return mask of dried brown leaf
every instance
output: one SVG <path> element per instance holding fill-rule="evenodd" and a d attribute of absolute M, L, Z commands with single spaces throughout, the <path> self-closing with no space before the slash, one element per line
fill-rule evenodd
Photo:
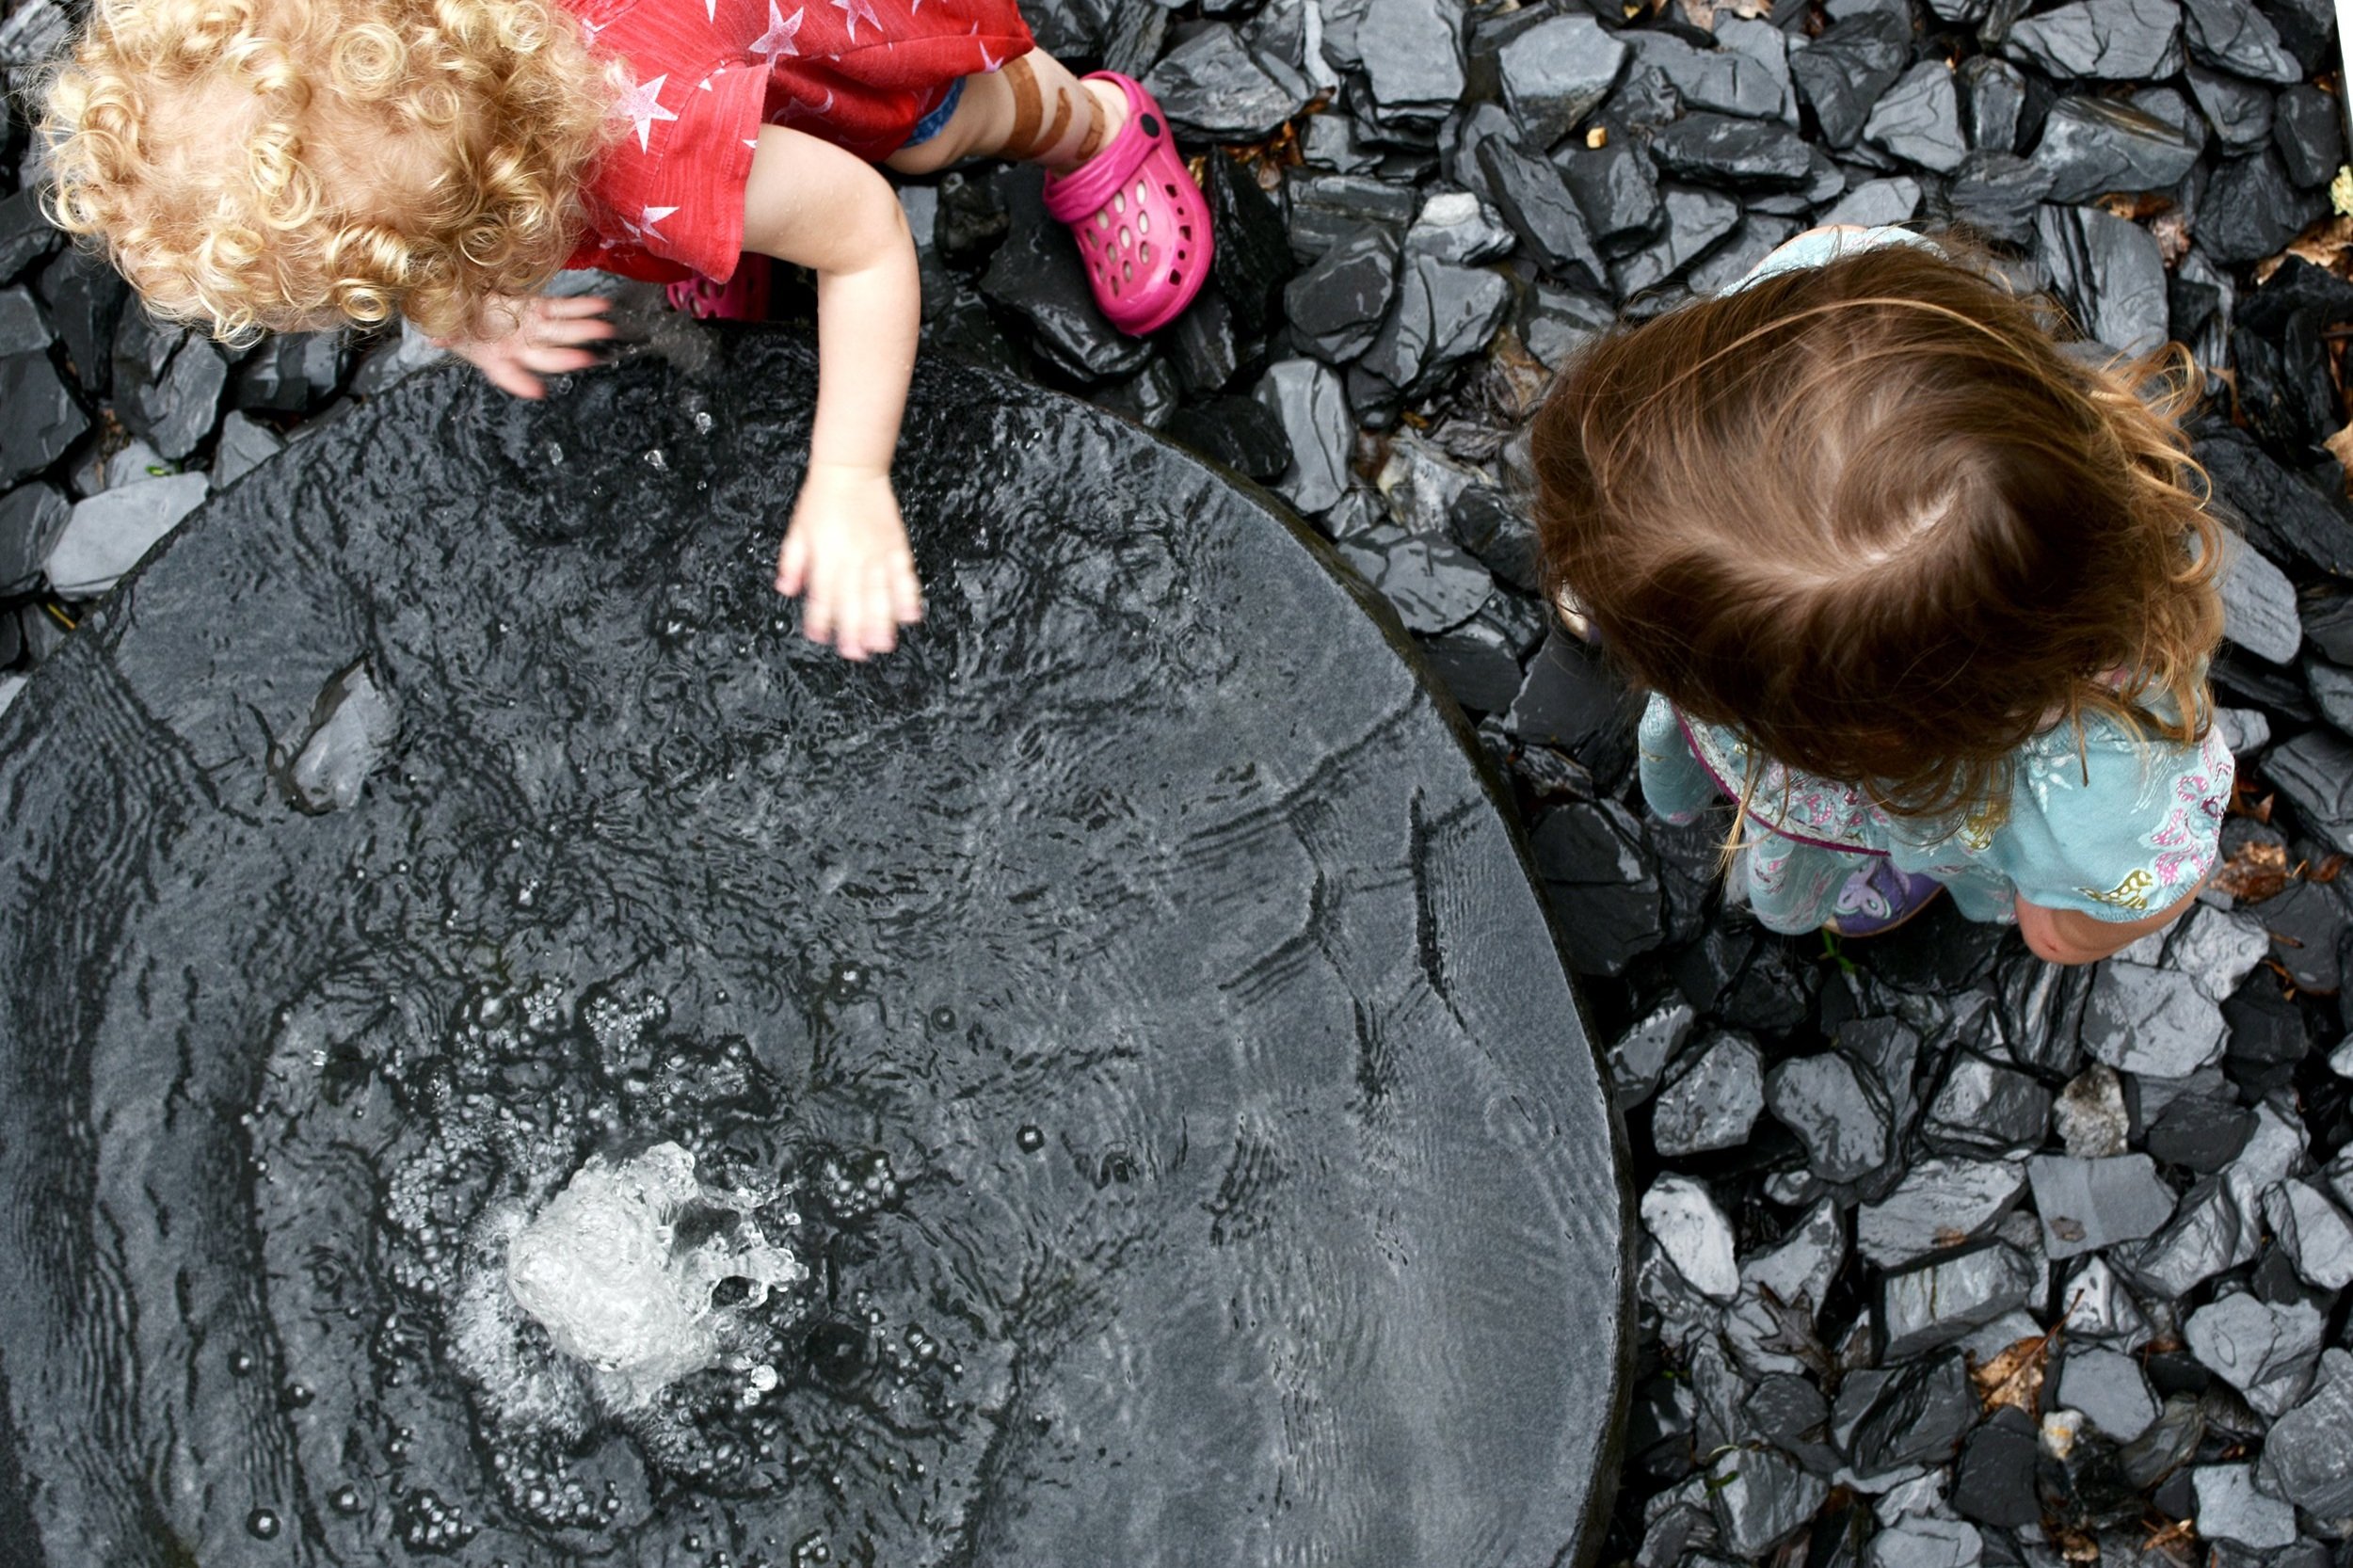
<path fill-rule="evenodd" d="M 2324 440 L 2323 445 L 2339 462 L 2348 474 L 2348 481 L 2353 483 L 2353 424 Z"/>
<path fill-rule="evenodd" d="M 2280 894 L 2290 880 L 2285 846 L 2255 842 L 2243 843 L 2217 871 L 2213 886 L 2243 904 L 2258 904 Z"/>
<path fill-rule="evenodd" d="M 2348 863 L 2348 856 L 2339 851 L 2329 856 L 2316 865 L 2308 865 L 2303 872 L 2304 879 L 2314 883 L 2329 884 L 2335 882 L 2343 873 Z"/>
<path fill-rule="evenodd" d="M 1983 1410 L 1989 1413 L 2006 1405 L 2021 1410 L 2031 1418 L 2039 1416 L 2039 1403 L 2053 1335 L 2047 1334 L 2018 1340 L 1982 1366 L 1972 1366 L 1971 1376 L 1980 1396 Z"/>

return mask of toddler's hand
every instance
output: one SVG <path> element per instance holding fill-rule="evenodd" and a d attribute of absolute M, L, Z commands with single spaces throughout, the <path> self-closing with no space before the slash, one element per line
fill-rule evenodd
<path fill-rule="evenodd" d="M 492 384 L 515 396 L 536 400 L 545 396 L 544 376 L 589 368 L 599 363 L 601 357 L 587 345 L 614 337 L 617 328 L 605 315 L 611 301 L 594 295 L 574 296 L 501 297 L 490 306 L 492 328 L 482 337 L 435 340 L 476 366 Z"/>
<path fill-rule="evenodd" d="M 922 602 L 911 551 L 887 471 L 810 463 L 780 552 L 776 586 L 785 596 L 805 596 L 804 633 L 814 642 L 830 643 L 842 657 L 856 661 L 894 648 L 898 627 L 920 620 Z"/>

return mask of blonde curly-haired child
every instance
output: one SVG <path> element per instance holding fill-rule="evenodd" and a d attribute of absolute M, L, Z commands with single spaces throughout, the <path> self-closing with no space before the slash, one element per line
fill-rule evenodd
<path fill-rule="evenodd" d="M 1010 0 L 100 0 L 72 55 L 47 84 L 44 123 L 56 171 L 52 214 L 66 230 L 97 239 L 152 309 L 228 337 L 405 318 L 446 342 L 510 393 L 541 396 L 543 376 L 589 367 L 612 329 L 600 298 L 541 298 L 536 292 L 566 264 L 713 289 L 752 251 L 808 266 L 819 280 L 820 387 L 808 464 L 778 558 L 777 590 L 806 597 L 805 633 L 855 659 L 889 649 L 922 601 L 889 473 L 920 324 L 917 263 L 896 196 L 874 164 L 912 174 L 974 155 L 1026 158 L 1048 168 L 1048 210 L 1076 233 L 1097 299 L 1117 327 L 1140 334 L 1174 319 L 1200 288 L 1210 254 L 1207 213 L 1156 105 L 1132 80 L 1105 72 L 1081 80 L 1036 48 Z"/>

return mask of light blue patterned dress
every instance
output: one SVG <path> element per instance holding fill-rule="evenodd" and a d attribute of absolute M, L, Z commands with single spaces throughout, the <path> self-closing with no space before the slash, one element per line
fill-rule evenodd
<path fill-rule="evenodd" d="M 2012 922 L 2014 898 L 2115 922 L 2132 921 L 2177 902 L 2212 868 L 2233 776 L 2233 760 L 2218 731 L 2192 745 L 2132 733 L 2112 717 L 2088 716 L 2081 736 L 2065 725 L 2033 738 L 2015 753 L 2009 799 L 1955 821 L 1926 822 L 1891 816 L 1856 787 L 1792 770 L 1756 755 L 1735 730 L 1684 719 L 1663 697 L 1652 696 L 1640 726 L 1640 781 L 1652 812 L 1680 824 L 1742 792 L 1754 770 L 1744 847 L 1729 868 L 1730 887 L 1770 930 L 1801 934 L 1845 915 L 1884 920 L 1889 910 L 1869 874 L 1878 856 L 1945 884 L 1963 915 L 1979 921 Z M 1880 228 L 1851 234 L 1809 234 L 1774 253 L 1737 286 L 1795 267 L 1819 264 L 1849 249 L 1890 243 L 1927 243 L 1902 231 Z"/>

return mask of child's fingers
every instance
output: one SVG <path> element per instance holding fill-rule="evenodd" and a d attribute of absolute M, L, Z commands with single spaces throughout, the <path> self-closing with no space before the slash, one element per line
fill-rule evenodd
<path fill-rule="evenodd" d="M 878 563 L 870 570 L 865 586 L 865 609 L 873 645 L 877 652 L 888 652 L 896 646 L 899 618 L 896 614 L 895 580 L 897 575 L 897 562 L 886 560 Z"/>
<path fill-rule="evenodd" d="M 837 639 L 837 605 L 835 600 L 834 573 L 828 571 L 821 562 L 812 565 L 808 591 L 804 599 L 803 633 L 811 641 L 822 644 L 835 643 Z"/>
<path fill-rule="evenodd" d="M 789 597 L 800 596 L 806 584 L 808 567 L 808 552 L 805 535 L 797 529 L 788 533 L 780 550 L 776 584 L 777 592 Z"/>
<path fill-rule="evenodd" d="M 603 317 L 554 321 L 537 324 L 523 340 L 530 345 L 545 347 L 575 346 L 610 340 L 620 334 L 618 325 Z"/>
<path fill-rule="evenodd" d="M 539 313 L 550 318 L 571 319 L 602 314 L 609 310 L 612 302 L 604 296 L 596 295 L 565 296 L 543 296 L 539 303 Z"/>
<path fill-rule="evenodd" d="M 482 373 L 493 385 L 514 396 L 527 400 L 539 400 L 545 396 L 545 385 L 541 378 L 514 360 L 501 357 L 481 364 Z"/>
<path fill-rule="evenodd" d="M 902 552 L 893 563 L 888 582 L 891 618 L 899 624 L 914 624 L 922 618 L 924 607 L 920 584 L 911 555 Z"/>
<path fill-rule="evenodd" d="M 574 347 L 526 347 L 518 354 L 517 359 L 527 369 L 545 375 L 552 375 L 591 368 L 601 363 L 601 357 L 592 351 Z"/>

